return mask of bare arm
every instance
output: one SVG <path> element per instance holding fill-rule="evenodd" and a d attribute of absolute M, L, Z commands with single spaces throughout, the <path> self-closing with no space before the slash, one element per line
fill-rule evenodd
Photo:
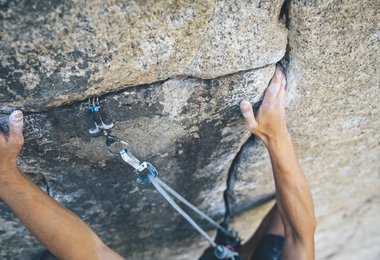
<path fill-rule="evenodd" d="M 281 217 L 285 230 L 285 241 L 283 253 L 283 259 L 314 259 L 314 234 L 316 227 L 316 223 L 312 198 L 306 178 L 300 166 L 295 153 L 291 139 L 286 127 L 284 99 L 285 97 L 285 76 L 280 66 L 277 66 L 275 74 L 266 90 L 263 102 L 256 116 L 254 115 L 252 107 L 246 100 L 241 103 L 241 109 L 246 122 L 246 127 L 253 133 L 262 139 L 269 151 L 273 169 L 276 190 L 277 202 Z"/>
<path fill-rule="evenodd" d="M 22 114 L 18 112 L 13 112 L 10 118 L 9 127 L 10 130 L 8 134 L 0 132 L 0 198 L 6 202 L 29 230 L 40 241 L 56 256 L 60 259 L 124 259 L 106 246 L 100 239 L 81 219 L 54 200 L 40 189 L 23 175 L 19 171 L 16 164 L 16 161 L 24 141 L 22 133 L 23 123 Z"/>
<path fill-rule="evenodd" d="M 285 135 L 279 140 L 274 140 L 268 143 L 268 148 L 271 158 L 274 175 L 278 206 L 281 215 L 285 230 L 285 239 L 283 259 L 314 259 L 314 234 L 316 227 L 316 222 L 314 214 L 314 209 L 312 199 L 307 181 L 299 164 L 295 154 L 291 140 L 289 135 Z"/>

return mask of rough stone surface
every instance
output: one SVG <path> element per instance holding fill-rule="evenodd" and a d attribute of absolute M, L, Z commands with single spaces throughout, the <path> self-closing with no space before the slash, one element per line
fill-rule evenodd
<path fill-rule="evenodd" d="M 379 109 L 380 80 L 378 67 L 379 61 L 379 39 L 380 35 L 379 20 L 380 1 L 290 1 L 289 24 L 288 107 L 287 109 L 288 122 L 302 166 L 310 182 L 315 202 L 315 209 L 318 221 L 318 227 L 316 237 L 316 259 L 379 259 L 380 255 L 379 243 L 380 231 L 378 220 L 380 216 L 379 201 L 380 180 Z M 268 155 L 260 143 L 250 142 L 235 167 L 238 180 L 235 185 L 237 201 L 247 198 L 250 194 L 268 194 L 273 191 L 273 187 Z M 261 218 L 264 214 L 252 213 L 252 219 Z"/>
<path fill-rule="evenodd" d="M 30 176 L 53 197 L 75 212 L 94 228 L 105 242 L 129 259 L 165 259 L 188 252 L 189 248 L 199 248 L 198 241 L 204 244 L 197 235 L 170 207 L 154 190 L 150 185 L 140 186 L 135 183 L 136 176 L 123 162 L 107 153 L 103 137 L 93 138 L 87 132 L 92 125 L 88 113 L 80 110 L 81 103 L 76 103 L 70 106 L 57 108 L 44 113 L 34 113 L 26 115 L 25 148 L 20 159 L 21 168 L 26 175 Z M 189 199 L 211 215 L 220 218 L 224 210 L 223 196 L 228 170 L 234 155 L 248 136 L 241 123 L 238 106 L 240 99 L 249 98 L 254 102 L 258 101 L 274 71 L 274 65 L 259 69 L 211 80 L 187 79 L 174 79 L 141 87 L 133 88 L 103 97 L 106 114 L 116 124 L 112 134 L 127 139 L 136 157 L 149 161 L 158 168 L 163 179 Z M 24 230 L 11 213 L 2 205 L 2 224 L 4 232 L 0 236 L 2 241 L 1 258 L 8 258 L 13 255 L 24 255 L 16 245 L 22 239 L 26 240 L 25 247 L 25 255 L 36 254 L 42 249 L 35 246 L 36 242 Z M 190 246 L 186 249 L 180 247 L 184 239 Z"/>
<path fill-rule="evenodd" d="M 291 7 L 290 31 L 289 38 L 291 60 L 289 70 L 291 89 L 297 89 L 300 97 L 289 109 L 289 125 L 296 138 L 297 149 L 313 189 L 319 226 L 316 236 L 316 255 L 318 259 L 378 259 L 380 255 L 379 245 L 380 225 L 374 225 L 374 216 L 380 216 L 379 205 L 380 175 L 380 135 L 379 104 L 380 86 L 379 67 L 380 59 L 379 52 L 380 34 L 379 19 L 380 1 L 327 1 L 317 4 L 299 2 L 295 1 Z"/>
<path fill-rule="evenodd" d="M 84 1 L 0 1 L 1 34 L 0 53 L 0 111 L 7 112 L 17 106 L 29 111 L 26 118 L 26 144 L 20 160 L 21 167 L 39 186 L 90 224 L 106 243 L 129 259 L 195 259 L 207 245 L 150 187 L 134 184 L 135 174 L 122 163 L 105 152 L 102 137 L 92 138 L 86 133 L 91 124 L 85 112 L 79 110 L 80 101 L 89 96 L 103 94 L 107 118 L 115 122 L 114 134 L 127 139 L 136 155 L 157 165 L 163 179 L 218 220 L 224 210 L 222 195 L 228 180 L 233 192 L 233 222 L 244 240 L 248 238 L 272 204 L 242 213 L 274 193 L 268 153 L 262 143 L 244 131 L 237 104 L 246 96 L 257 105 L 273 72 L 274 64 L 285 55 L 288 80 L 288 123 L 302 165 L 311 185 L 319 225 L 316 236 L 316 259 L 380 259 L 380 230 L 377 224 L 379 216 L 380 165 L 379 74 L 379 16 L 380 4 L 378 0 L 354 1 L 312 1 L 290 0 L 282 7 L 282 1 L 202 1 L 197 4 L 187 1 L 91 1 L 91 6 Z M 42 249 L 2 202 L 0 206 L 0 259 L 33 259 Z M 288 32 L 279 20 L 279 16 L 287 22 Z M 4 122 L 6 114 L 2 114 L 0 121 Z"/>
<path fill-rule="evenodd" d="M 202 78 L 212 78 L 244 70 L 261 67 L 277 62 L 285 53 L 287 31 L 278 19 L 282 1 L 265 2 L 221 1 L 163 1 L 75 1 L 43 0 L 33 1 L 20 0 L 16 1 L 3 1 L 0 12 L 1 24 L 0 31 L 1 83 L 5 89 L 1 92 L 0 99 L 4 107 L 22 107 L 28 110 L 39 111 L 86 97 L 119 90 L 127 87 L 165 80 L 173 76 L 184 75 Z"/>
<path fill-rule="evenodd" d="M 235 217 L 260 205 L 275 198 L 275 191 L 272 173 L 272 169 L 268 152 L 261 140 L 253 135 L 242 145 L 240 150 L 236 155 L 231 165 L 226 185 L 228 190 L 227 196 L 230 207 L 230 214 L 231 218 Z M 237 217 L 236 223 L 239 223 L 241 217 Z M 257 212 L 265 212 L 265 210 L 260 210 Z M 251 229 L 246 228 L 243 232 Z M 245 239 L 246 235 L 241 237 Z"/>

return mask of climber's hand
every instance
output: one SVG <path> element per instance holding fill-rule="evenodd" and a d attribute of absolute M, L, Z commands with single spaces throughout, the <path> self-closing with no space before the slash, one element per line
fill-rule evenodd
<path fill-rule="evenodd" d="M 23 145 L 24 141 L 23 132 L 23 115 L 21 111 L 16 110 L 10 115 L 8 123 L 9 131 L 8 133 L 3 133 L 5 132 L 0 131 L 0 177 L 3 171 L 12 167 L 16 167 L 16 162 Z"/>
<path fill-rule="evenodd" d="M 277 65 L 275 72 L 265 92 L 263 101 L 255 117 L 252 106 L 249 101 L 242 101 L 240 105 L 242 114 L 245 119 L 245 125 L 251 132 L 259 137 L 268 145 L 269 141 L 281 138 L 288 133 L 286 127 L 284 97 L 285 99 L 285 91 L 286 81 L 284 71 L 281 65 Z"/>

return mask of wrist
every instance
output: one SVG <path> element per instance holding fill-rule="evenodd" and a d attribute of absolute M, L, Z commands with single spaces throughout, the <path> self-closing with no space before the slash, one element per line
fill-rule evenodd
<path fill-rule="evenodd" d="M 2 174 L 5 172 L 0 172 L 0 199 L 7 201 L 16 193 L 13 192 L 23 190 L 25 189 L 21 187 L 23 184 L 25 179 L 24 177 L 18 169 L 18 167 L 14 168 L 6 174 Z"/>
<path fill-rule="evenodd" d="M 274 149 L 277 147 L 282 145 L 282 144 L 291 142 L 291 137 L 288 131 L 286 130 L 285 130 L 280 133 L 276 133 L 276 134 L 269 136 L 265 136 L 265 138 L 262 138 L 263 142 L 264 142 L 268 149 Z"/>
<path fill-rule="evenodd" d="M 8 162 L 9 163 L 3 163 L 3 161 L 0 165 L 0 186 L 3 186 L 4 184 L 8 184 L 10 180 L 13 181 L 15 177 L 16 177 L 21 174 L 20 173 L 19 171 L 16 163 L 12 163 Z"/>

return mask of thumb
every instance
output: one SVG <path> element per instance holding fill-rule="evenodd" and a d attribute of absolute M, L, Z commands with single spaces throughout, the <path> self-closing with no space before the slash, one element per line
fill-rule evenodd
<path fill-rule="evenodd" d="M 254 115 L 252 106 L 249 101 L 245 100 L 240 103 L 240 108 L 242 113 L 245 120 L 245 124 L 246 128 L 252 132 L 253 132 L 254 127 L 257 127 L 257 122 Z"/>
<path fill-rule="evenodd" d="M 23 132 L 23 115 L 21 111 L 17 110 L 12 112 L 9 118 L 8 126 L 9 128 L 9 138 L 12 140 L 22 143 L 23 139 L 22 130 Z"/>

